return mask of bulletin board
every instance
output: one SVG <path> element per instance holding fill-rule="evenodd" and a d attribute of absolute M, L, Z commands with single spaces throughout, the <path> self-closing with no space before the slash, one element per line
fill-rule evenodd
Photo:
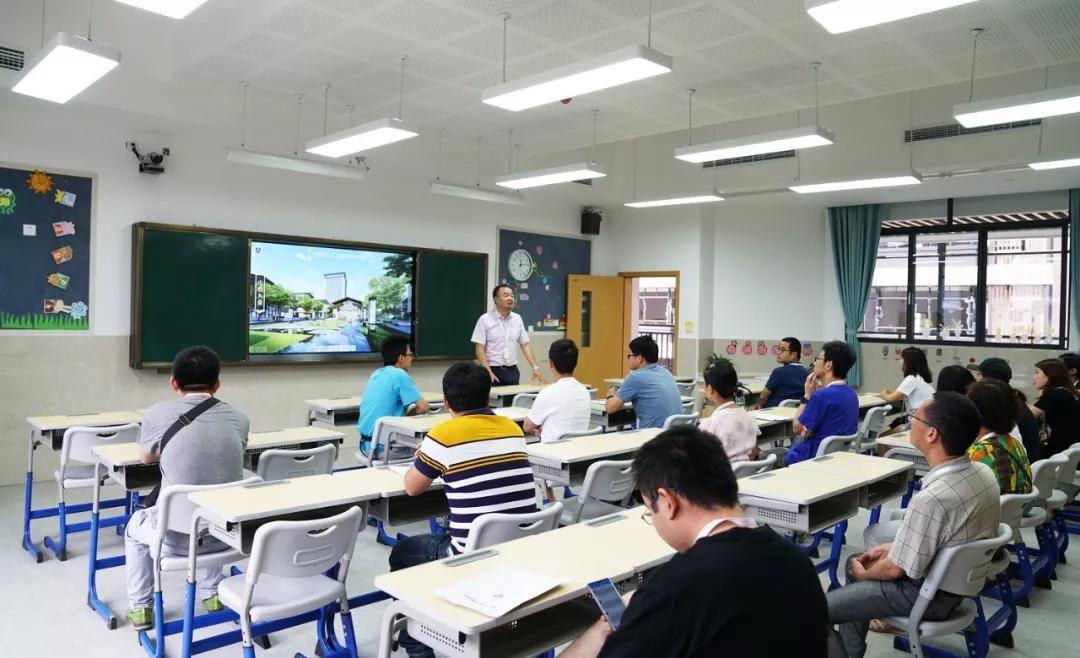
<path fill-rule="evenodd" d="M 88 330 L 90 326 L 90 264 L 93 179 L 89 177 L 56 173 L 45 169 L 0 167 L 0 330 Z"/>
<path fill-rule="evenodd" d="M 498 234 L 498 281 L 513 287 L 517 300 L 515 311 L 521 315 L 527 328 L 537 331 L 554 331 L 565 330 L 567 302 L 567 277 L 571 274 L 591 274 L 591 240 L 574 237 L 522 231 L 500 227 Z"/>

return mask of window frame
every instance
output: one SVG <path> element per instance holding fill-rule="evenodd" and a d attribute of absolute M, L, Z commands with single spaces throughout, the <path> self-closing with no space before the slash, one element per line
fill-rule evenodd
<path fill-rule="evenodd" d="M 937 226 L 884 228 L 880 231 L 879 239 L 891 236 L 908 236 L 907 324 L 904 336 L 882 337 L 863 336 L 861 330 L 857 330 L 859 343 L 902 343 L 926 346 L 981 347 L 1035 349 L 1067 349 L 1069 341 L 1071 288 L 1068 269 L 1070 254 L 1069 234 L 1070 218 L 1047 220 L 1031 223 L 958 224 L 953 221 L 953 204 L 950 198 L 947 205 L 948 215 L 945 224 Z M 1034 229 L 1055 227 L 1061 231 L 1061 280 L 1063 290 L 1057 342 L 1036 344 L 990 341 L 986 340 L 986 320 L 988 253 L 988 241 L 991 234 L 996 232 Z M 976 257 L 977 271 L 976 294 L 976 328 L 974 341 L 938 339 L 926 339 L 915 335 L 914 328 L 913 298 L 915 293 L 915 254 L 918 236 L 925 234 L 944 234 L 948 233 L 976 233 L 978 244 Z"/>

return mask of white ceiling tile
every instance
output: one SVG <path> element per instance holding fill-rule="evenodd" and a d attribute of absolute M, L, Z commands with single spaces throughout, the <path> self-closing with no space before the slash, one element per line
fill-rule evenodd
<path fill-rule="evenodd" d="M 976 66 L 976 78 L 992 75 L 997 75 L 1032 68 L 1038 65 L 1036 59 L 1024 48 L 1020 45 L 997 50 L 979 51 Z M 946 60 L 942 66 L 957 79 L 969 79 L 971 70 L 971 59 L 970 55 Z M 978 80 L 976 79 L 976 94 L 978 87 Z"/>
<path fill-rule="evenodd" d="M 720 70 L 730 72 L 739 72 L 751 68 L 772 65 L 799 59 L 797 54 L 767 36 L 757 35 L 730 41 L 695 52 L 695 56 L 711 63 Z"/>
<path fill-rule="evenodd" d="M 814 79 L 814 72 L 808 63 L 800 63 L 796 65 L 781 65 L 747 71 L 744 75 L 761 81 L 763 85 L 770 89 L 796 87 L 812 84 Z M 817 75 L 820 82 L 825 82 L 835 77 L 828 65 L 824 65 L 818 69 Z"/>
<path fill-rule="evenodd" d="M 361 58 L 328 51 L 315 49 L 299 52 L 289 56 L 287 60 L 282 62 L 283 66 L 293 70 L 319 76 L 330 81 L 351 79 L 369 72 L 370 66 Z"/>
<path fill-rule="evenodd" d="M 654 16 L 682 7 L 697 0 L 651 0 L 626 0 L 592 0 L 595 5 L 626 18 L 634 19 L 647 18 L 651 3 Z"/>
<path fill-rule="evenodd" d="M 1080 38 L 1076 35 L 1069 35 L 1046 40 L 1044 44 L 1053 57 L 1059 62 L 1067 62 L 1080 59 Z"/>
<path fill-rule="evenodd" d="M 977 27 L 994 14 L 993 2 L 984 1 L 971 3 L 919 15 L 889 24 L 902 33 L 909 34 L 931 31 L 949 25 L 965 28 Z"/>
<path fill-rule="evenodd" d="M 1075 0 L 1062 0 L 1056 3 L 1035 7 L 1024 12 L 1024 16 L 1039 36 L 1048 36 L 1061 34 L 1067 32 L 1080 32 L 1080 3 Z"/>
<path fill-rule="evenodd" d="M 741 34 L 749 32 L 749 28 L 745 25 L 713 5 L 701 5 L 673 15 L 661 17 L 654 20 L 654 31 L 664 35 L 676 42 L 693 46 L 709 43 Z"/>
<path fill-rule="evenodd" d="M 226 54 L 212 54 L 201 57 L 186 68 L 190 72 L 203 74 L 211 77 L 239 82 L 254 74 L 262 66 L 245 59 Z"/>
<path fill-rule="evenodd" d="M 568 42 L 611 27 L 612 22 L 568 0 L 556 0 L 555 2 L 541 6 L 511 19 L 515 25 L 529 32 L 557 42 Z"/>
<path fill-rule="evenodd" d="M 387 91 L 393 91 L 396 97 L 400 82 L 400 70 L 396 68 L 383 68 L 355 79 L 354 86 L 361 88 L 369 88 Z M 405 75 L 405 94 L 433 86 L 435 84 L 411 74 L 407 71 Z"/>
<path fill-rule="evenodd" d="M 837 35 L 830 34 L 811 18 L 807 18 L 800 22 L 781 28 L 781 32 L 797 47 L 801 47 L 812 57 L 821 53 L 842 51 L 870 43 L 882 42 L 888 39 L 880 29 L 872 27 Z"/>
<path fill-rule="evenodd" d="M 859 76 L 857 80 L 878 94 L 885 94 L 922 88 L 942 81 L 935 72 L 924 66 L 913 65 L 897 69 Z"/>
<path fill-rule="evenodd" d="M 911 37 L 914 43 L 936 59 L 943 59 L 959 56 L 965 53 L 970 55 L 974 38 L 971 29 L 972 25 L 958 25 L 922 34 L 916 34 Z M 1014 44 L 1016 40 L 1013 34 L 1003 22 L 997 19 L 986 19 L 978 27 L 983 27 L 985 31 L 979 35 L 978 42 L 979 49 L 996 49 Z"/>
<path fill-rule="evenodd" d="M 450 10 L 426 0 L 406 0 L 396 6 L 374 17 L 373 22 L 385 28 L 404 33 L 414 37 L 429 40 L 440 40 L 463 29 L 474 25 L 474 19 L 468 15 Z"/>
<path fill-rule="evenodd" d="M 748 79 L 733 77 L 725 77 L 706 80 L 699 80 L 690 84 L 689 87 L 696 89 L 694 96 L 695 102 L 700 101 L 704 103 L 718 103 L 744 96 L 760 93 L 760 88 Z"/>
<path fill-rule="evenodd" d="M 340 17 L 327 13 L 313 10 L 303 4 L 293 4 L 270 17 L 266 23 L 268 29 L 287 36 L 300 39 L 307 39 L 337 28 L 340 24 Z"/>
<path fill-rule="evenodd" d="M 526 60 L 508 66 L 507 79 L 511 80 L 556 68 L 578 60 L 577 56 L 564 51 L 552 50 Z"/>
<path fill-rule="evenodd" d="M 234 42 L 225 48 L 227 52 L 246 57 L 263 62 L 279 59 L 287 52 L 297 48 L 297 43 L 274 36 L 256 32 L 244 38 Z"/>
<path fill-rule="evenodd" d="M 738 117 L 762 116 L 776 113 L 793 108 L 791 103 L 772 96 L 764 95 L 748 97 L 733 100 L 719 105 L 720 109 Z"/>
<path fill-rule="evenodd" d="M 806 17 L 805 6 L 802 2 L 795 2 L 791 0 L 727 0 L 730 4 L 735 6 L 766 24 L 772 24 L 800 19 Z"/>
<path fill-rule="evenodd" d="M 467 34 L 449 42 L 449 46 L 465 54 L 497 63 L 502 62 L 502 24 L 487 27 Z M 507 56 L 509 60 L 519 59 L 536 53 L 545 48 L 545 44 L 527 36 L 521 31 L 511 26 L 508 32 L 507 44 Z"/>
<path fill-rule="evenodd" d="M 819 85 L 821 104 L 832 104 L 856 98 L 860 95 L 858 91 L 845 82 L 834 80 Z M 813 107 L 815 100 L 814 85 L 809 85 L 785 90 L 784 95 L 800 107 Z"/>
<path fill-rule="evenodd" d="M 369 64 L 377 64 L 397 60 L 402 56 L 421 48 L 421 41 L 401 35 L 394 35 L 381 30 L 370 28 L 350 30 L 329 39 L 326 44 L 328 47 L 355 55 L 362 58 Z"/>
<path fill-rule="evenodd" d="M 903 48 L 893 41 L 886 41 L 872 44 L 845 51 L 829 54 L 822 63 L 850 75 L 859 75 L 880 70 L 897 68 L 912 64 L 912 58 Z"/>
<path fill-rule="evenodd" d="M 349 14 L 357 14 L 375 7 L 386 1 L 384 0 L 314 0 L 315 3 L 323 7 Z"/>
<path fill-rule="evenodd" d="M 455 81 L 455 84 L 468 88 L 476 90 L 482 90 L 500 84 L 502 80 L 501 73 L 501 69 L 491 69 L 483 70 L 474 75 Z M 510 78 L 508 72 L 508 79 Z"/>
<path fill-rule="evenodd" d="M 424 76 L 438 80 L 453 79 L 470 76 L 487 66 L 477 60 L 440 49 L 420 52 L 409 56 L 406 65 L 408 70 Z"/>
<path fill-rule="evenodd" d="M 294 71 L 282 68 L 272 68 L 261 72 L 251 77 L 250 82 L 252 86 L 292 93 L 303 93 L 307 94 L 318 90 L 318 97 L 320 104 L 322 99 L 322 85 L 330 81 L 325 78 L 298 71 Z"/>
<path fill-rule="evenodd" d="M 646 39 L 644 35 L 638 32 L 619 30 L 621 31 L 610 32 L 586 39 L 574 44 L 574 48 L 590 56 L 599 55 L 633 45 L 645 45 Z M 654 42 L 653 47 L 659 47 Z"/>
<path fill-rule="evenodd" d="M 496 16 L 504 12 L 511 13 L 535 2 L 535 0 L 451 0 L 452 4 L 476 12 Z"/>

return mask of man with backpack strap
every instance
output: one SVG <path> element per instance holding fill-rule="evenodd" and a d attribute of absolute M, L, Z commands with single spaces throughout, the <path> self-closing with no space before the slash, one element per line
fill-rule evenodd
<path fill-rule="evenodd" d="M 146 507 L 136 511 L 128 522 L 125 533 L 125 545 L 129 609 L 127 617 L 135 631 L 153 628 L 153 560 L 148 546 L 156 540 L 157 515 L 154 506 L 158 491 L 172 485 L 224 484 L 242 479 L 244 454 L 249 430 L 249 420 L 245 414 L 228 403 L 213 397 L 220 387 L 220 359 L 209 347 L 195 346 L 181 351 L 174 360 L 170 385 L 180 398 L 155 404 L 145 413 L 139 444 L 141 460 L 145 463 L 159 462 L 162 482 L 146 500 Z M 222 578 L 221 569 L 198 569 L 198 594 L 207 612 L 224 609 L 217 595 L 217 586 Z M 167 555 L 187 555 L 188 536 L 169 530 L 162 549 Z M 208 536 L 201 544 L 199 554 L 225 549 L 224 545 Z"/>

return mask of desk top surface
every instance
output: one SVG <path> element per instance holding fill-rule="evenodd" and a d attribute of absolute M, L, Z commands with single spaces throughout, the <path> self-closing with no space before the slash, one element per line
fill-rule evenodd
<path fill-rule="evenodd" d="M 911 462 L 845 452 L 838 452 L 797 463 L 790 468 L 800 470 L 814 471 L 837 477 L 851 478 L 866 484 L 908 471 L 912 468 Z"/>
<path fill-rule="evenodd" d="M 396 470 L 384 468 L 369 468 L 229 488 L 196 492 L 189 495 L 193 503 L 203 508 L 212 516 L 226 522 L 241 522 L 332 506 L 381 498 L 384 492 L 402 487 L 403 476 Z"/>
<path fill-rule="evenodd" d="M 509 396 L 521 394 L 532 394 L 540 392 L 548 384 L 521 384 L 517 385 L 504 385 L 491 387 L 491 397 Z"/>
<path fill-rule="evenodd" d="M 625 379 L 624 377 L 619 377 L 617 378 L 609 378 L 603 379 L 606 385 L 618 387 L 624 383 Z M 677 384 L 691 384 L 697 380 L 693 377 L 674 377 Z"/>
<path fill-rule="evenodd" d="M 400 417 L 385 417 L 380 421 L 384 426 L 424 435 L 437 425 L 450 419 L 451 415 L 447 413 L 438 413 L 414 416 Z M 492 410 L 498 415 L 506 417 L 516 422 L 522 422 L 527 416 L 530 409 L 519 407 L 501 407 Z"/>
<path fill-rule="evenodd" d="M 266 432 L 250 433 L 245 451 L 260 450 L 288 444 L 314 442 L 343 442 L 345 436 L 339 432 L 315 426 L 303 426 Z M 138 444 L 132 442 L 92 447 L 92 453 L 98 456 L 101 463 L 109 467 L 130 466 L 140 464 Z"/>
<path fill-rule="evenodd" d="M 876 394 L 864 394 L 858 396 L 860 409 L 864 409 L 879 406 L 888 406 L 891 404 Z"/>
<path fill-rule="evenodd" d="M 759 427 L 791 422 L 794 418 L 797 411 L 797 408 L 784 408 L 777 407 L 773 408 L 756 410 L 751 413 L 754 417 Z"/>
<path fill-rule="evenodd" d="M 833 474 L 805 469 L 783 468 L 739 479 L 739 495 L 776 500 L 803 505 L 807 505 L 859 487 L 860 480 L 853 478 L 842 478 Z"/>
<path fill-rule="evenodd" d="M 876 444 L 880 446 L 885 446 L 891 448 L 908 448 L 915 449 L 910 440 L 910 432 L 902 432 L 890 435 L 880 436 L 875 439 Z"/>
<path fill-rule="evenodd" d="M 99 426 L 120 425 L 130 423 L 142 423 L 142 415 L 135 411 L 129 410 L 118 411 L 100 412 L 82 414 L 43 416 L 33 416 L 27 418 L 27 422 L 35 429 L 40 431 L 66 429 L 79 426 Z"/>
<path fill-rule="evenodd" d="M 332 412 L 353 410 L 358 409 L 362 399 L 362 396 L 345 396 L 347 397 L 311 399 L 303 402 L 311 409 L 325 412 Z M 421 391 L 421 397 L 430 403 L 441 403 L 443 399 L 442 392 Z"/>
<path fill-rule="evenodd" d="M 605 578 L 624 578 L 636 570 L 650 567 L 668 560 L 673 552 L 641 518 L 644 508 L 639 507 L 620 514 L 616 521 L 602 525 L 581 523 L 533 536 L 497 545 L 493 556 L 450 567 L 443 560 L 375 577 L 376 587 L 421 613 L 446 626 L 467 634 L 474 634 L 526 616 L 530 613 L 583 594 L 589 582 Z M 493 619 L 445 600 L 435 591 L 442 587 L 475 578 L 497 567 L 510 567 L 563 580 L 560 586 L 512 611 L 502 618 Z"/>
<path fill-rule="evenodd" d="M 539 458 L 549 462 L 569 463 L 635 452 L 646 442 L 658 435 L 661 431 L 658 427 L 620 432 L 611 432 L 548 443 L 533 444 L 528 447 L 530 458 Z"/>

